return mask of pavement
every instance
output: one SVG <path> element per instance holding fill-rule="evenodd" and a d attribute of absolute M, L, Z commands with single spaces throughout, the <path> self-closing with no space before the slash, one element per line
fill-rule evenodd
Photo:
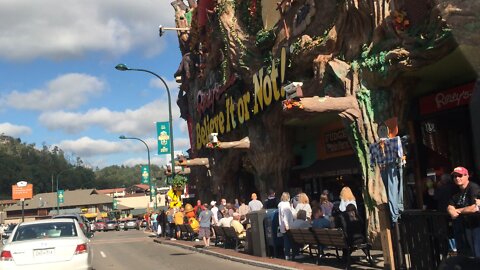
<path fill-rule="evenodd" d="M 151 234 L 153 241 L 159 244 L 174 246 L 228 260 L 264 268 L 269 269 L 303 269 L 307 270 L 314 269 L 318 270 L 319 269 L 345 269 L 346 263 L 334 257 L 328 256 L 320 259 L 319 265 L 316 264 L 316 259 L 306 255 L 292 261 L 288 261 L 280 258 L 265 257 L 261 257 L 248 254 L 242 250 L 236 251 L 230 248 L 225 248 L 218 246 L 212 246 L 205 248 L 202 241 L 171 240 L 168 238 L 158 238 Z M 381 250 L 372 250 L 371 254 L 374 260 L 374 265 L 370 266 L 365 257 L 362 251 L 356 251 L 352 253 L 350 269 L 384 269 L 384 262 L 383 255 Z M 326 251 L 330 254 L 335 251 Z"/>

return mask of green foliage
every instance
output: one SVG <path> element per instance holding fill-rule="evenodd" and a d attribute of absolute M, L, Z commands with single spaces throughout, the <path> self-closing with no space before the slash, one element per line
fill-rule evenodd
<path fill-rule="evenodd" d="M 257 32 L 256 36 L 256 40 L 255 44 L 260 50 L 265 51 L 270 49 L 273 47 L 276 37 L 276 33 L 275 35 L 276 28 L 274 28 L 269 30 L 263 29 Z"/>
<path fill-rule="evenodd" d="M 257 0 L 256 8 L 254 12 L 251 10 L 252 2 L 255 0 L 243 0 L 236 6 L 239 18 L 249 34 L 254 35 L 263 28 L 262 13 L 261 6 L 261 2 Z"/>
<path fill-rule="evenodd" d="M 323 45 L 327 35 L 328 35 L 328 31 L 325 31 L 323 35 L 321 36 L 315 36 L 309 41 L 302 41 L 302 39 L 300 36 L 296 41 L 291 44 L 290 49 L 292 56 L 298 55 L 299 54 L 305 51 L 308 51 L 313 49 L 319 46 Z"/>
<path fill-rule="evenodd" d="M 361 58 L 359 62 L 360 66 L 369 70 L 369 71 L 376 72 L 380 73 L 381 75 L 386 76 L 388 72 L 388 68 L 390 64 L 386 59 L 386 57 L 388 53 L 388 51 L 381 51 L 377 53 L 374 53 L 369 50 L 366 45 L 364 45 L 362 55 L 361 53 Z"/>
<path fill-rule="evenodd" d="M 172 180 L 171 185 L 175 187 L 183 187 L 187 184 L 188 180 L 188 178 L 184 176 L 177 174 L 176 174 L 174 178 Z"/>

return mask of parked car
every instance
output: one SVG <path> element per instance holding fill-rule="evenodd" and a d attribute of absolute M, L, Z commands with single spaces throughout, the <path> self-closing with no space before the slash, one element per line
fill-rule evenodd
<path fill-rule="evenodd" d="M 119 230 L 124 230 L 125 228 L 125 220 L 118 220 L 118 226 Z"/>
<path fill-rule="evenodd" d="M 68 218 L 54 218 L 20 223 L 13 231 L 11 236 L 6 242 L 0 253 L 0 270 L 32 269 L 39 270 L 62 269 L 92 269 L 92 250 L 88 239 L 76 219 Z"/>
<path fill-rule="evenodd" d="M 136 219 L 129 219 L 125 221 L 124 230 L 132 229 L 136 229 L 138 230 L 140 229 L 139 224 Z"/>
<path fill-rule="evenodd" d="M 138 221 L 140 225 L 139 224 L 140 228 L 145 229 L 147 228 L 148 224 L 148 222 L 144 219 Z"/>
<path fill-rule="evenodd" d="M 106 226 L 106 221 L 104 220 L 98 220 L 96 221 L 95 222 L 95 231 L 104 231 Z"/>
<path fill-rule="evenodd" d="M 119 229 L 119 227 L 117 221 L 111 220 L 110 220 L 106 222 L 106 227 L 105 225 L 104 231 L 114 230 L 118 231 Z"/>
<path fill-rule="evenodd" d="M 77 220 L 78 223 L 84 234 L 88 237 L 93 237 L 93 233 L 90 229 L 90 227 L 88 224 L 88 220 L 83 216 L 79 214 L 63 214 L 59 215 L 53 216 L 53 219 L 62 218 L 68 218 Z"/>
<path fill-rule="evenodd" d="M 17 225 L 18 224 L 8 224 L 2 235 L 2 239 L 5 241 L 9 238 L 14 229 Z"/>

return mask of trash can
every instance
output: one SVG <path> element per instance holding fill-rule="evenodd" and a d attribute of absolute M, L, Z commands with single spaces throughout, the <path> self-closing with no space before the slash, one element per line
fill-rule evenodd
<path fill-rule="evenodd" d="M 278 235 L 278 228 L 279 224 L 278 217 L 278 209 L 266 209 L 266 215 L 264 219 L 264 227 L 266 244 L 267 256 L 275 258 L 281 258 L 283 250 L 283 237 Z"/>
<path fill-rule="evenodd" d="M 252 241 L 253 241 L 252 237 L 251 228 L 248 228 L 246 231 L 246 238 L 244 252 L 248 254 L 253 254 L 252 245 Z"/>
<path fill-rule="evenodd" d="M 247 214 L 247 218 L 250 220 L 251 230 L 250 228 L 251 236 L 251 240 L 252 238 L 251 244 L 249 244 L 251 248 L 252 254 L 256 256 L 265 257 L 266 255 L 265 236 L 263 222 L 264 224 L 264 219 L 266 215 L 266 212 L 263 208 L 262 210 L 254 211 Z M 255 239 L 255 241 L 252 240 Z"/>

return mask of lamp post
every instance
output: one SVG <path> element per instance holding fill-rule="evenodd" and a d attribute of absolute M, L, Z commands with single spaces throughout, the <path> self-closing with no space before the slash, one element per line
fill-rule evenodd
<path fill-rule="evenodd" d="M 149 200 L 151 204 L 152 202 L 152 185 L 151 180 L 150 161 L 150 150 L 146 142 L 143 140 L 139 138 L 133 137 L 127 137 L 123 135 L 122 135 L 118 138 L 123 140 L 126 139 L 137 140 L 143 143 L 147 149 L 148 163 L 148 182 L 150 190 L 149 196 Z M 156 200 L 155 202 L 154 208 L 156 211 Z"/>
<path fill-rule="evenodd" d="M 149 73 L 153 75 L 162 81 L 167 91 L 168 97 L 169 120 L 170 132 L 170 140 L 171 154 L 170 152 L 171 157 L 172 175 L 172 179 L 174 178 L 175 174 L 174 150 L 174 146 L 173 139 L 174 138 L 173 133 L 172 109 L 171 104 L 171 97 L 170 93 L 169 88 L 164 79 L 157 74 L 149 70 L 143 69 L 132 68 L 128 68 L 125 64 L 118 64 L 115 68 L 120 71 L 139 71 Z"/>
<path fill-rule="evenodd" d="M 67 169 L 66 169 L 59 172 L 56 177 L 56 185 L 57 201 L 57 216 L 59 213 L 59 198 L 58 194 L 59 188 L 59 176 L 63 173 L 74 169 L 77 167 L 72 167 Z"/>

